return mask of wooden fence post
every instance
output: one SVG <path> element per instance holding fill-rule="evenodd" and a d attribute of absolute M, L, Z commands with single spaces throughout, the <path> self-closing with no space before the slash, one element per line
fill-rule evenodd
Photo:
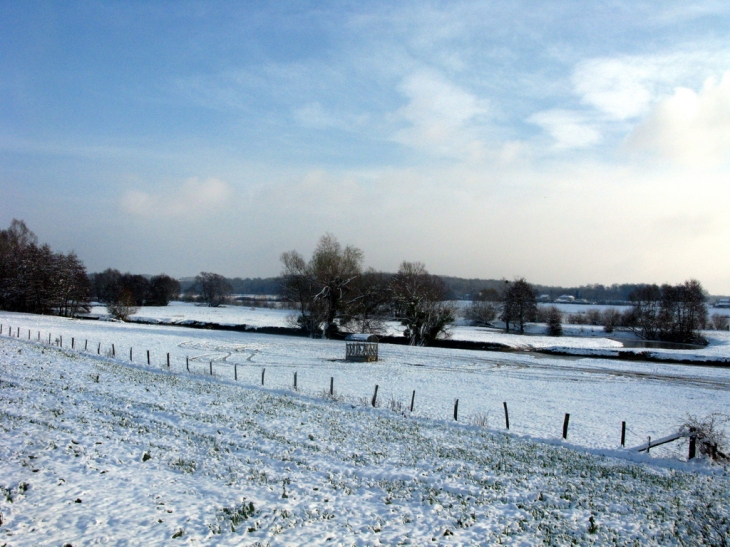
<path fill-rule="evenodd" d="M 129 356 L 130 354 L 130 362 L 134 361 L 133 360 L 133 349 L 134 348 L 130 347 Z"/>
<path fill-rule="evenodd" d="M 266 369 L 264 367 L 262 370 L 261 381 L 261 385 L 263 386 L 265 382 L 265 373 Z"/>
<path fill-rule="evenodd" d="M 51 333 L 49 333 L 48 342 L 49 346 L 51 343 Z"/>
<path fill-rule="evenodd" d="M 334 379 L 332 376 L 330 379 L 330 396 L 333 396 L 334 392 Z"/>
<path fill-rule="evenodd" d="M 567 441 L 568 430 L 570 415 L 571 414 L 567 413 L 565 415 L 563 427 L 563 439 Z"/>
<path fill-rule="evenodd" d="M 505 402 L 503 402 L 505 416 L 506 428 L 508 431 L 510 428 L 509 417 L 507 403 Z"/>
<path fill-rule="evenodd" d="M 100 349 L 101 343 L 100 341 L 98 346 L 97 353 L 99 356 L 100 354 Z"/>
<path fill-rule="evenodd" d="M 237 363 L 234 363 L 234 380 L 236 381 L 238 380 L 237 369 Z"/>
<path fill-rule="evenodd" d="M 40 331 L 38 331 L 37 339 L 40 343 Z M 1 331 L 0 333 L 1 335 Z"/>
<path fill-rule="evenodd" d="M 377 395 L 379 386 L 376 383 L 375 387 L 374 392 L 372 399 L 372 406 L 375 407 L 377 402 Z"/>
<path fill-rule="evenodd" d="M 88 339 L 86 339 L 85 342 L 84 351 L 87 351 L 88 349 Z"/>
<path fill-rule="evenodd" d="M 298 389 L 297 382 L 297 373 L 295 370 L 294 375 L 294 390 L 296 391 Z"/>
<path fill-rule="evenodd" d="M 150 351 L 148 350 L 146 350 L 147 362 L 148 365 L 150 365 Z"/>
<path fill-rule="evenodd" d="M 625 447 L 625 440 L 626 426 L 626 422 L 624 421 L 622 421 L 621 436 L 621 446 L 624 447 Z"/>
<path fill-rule="evenodd" d="M 649 435 L 647 443 L 647 454 L 649 454 L 651 446 L 651 438 Z"/>
<path fill-rule="evenodd" d="M 31 338 L 31 331 L 29 328 L 28 333 L 28 340 L 32 339 Z"/>
<path fill-rule="evenodd" d="M 412 413 L 414 409 L 415 394 L 416 392 L 417 391 L 413 390 L 412 395 L 410 407 L 410 412 Z"/>
<path fill-rule="evenodd" d="M 72 346 L 71 344 L 72 349 L 75 349 L 75 339 L 76 338 L 72 337 Z M 29 332 L 29 338 L 30 336 L 30 330 Z"/>
<path fill-rule="evenodd" d="M 213 373 L 213 362 L 212 359 L 209 363 L 209 368 L 210 374 L 212 377 Z"/>
<path fill-rule="evenodd" d="M 59 335 L 59 346 L 62 347 L 63 347 L 62 337 L 63 336 Z"/>
<path fill-rule="evenodd" d="M 693 433 L 690 435 L 689 442 L 689 447 L 688 460 L 694 459 L 696 456 L 696 440 L 697 436 Z M 693 429 L 689 431 L 693 432 Z"/>
<path fill-rule="evenodd" d="M 453 416 L 455 421 L 458 421 L 458 409 L 459 399 L 456 399 L 455 402 L 454 407 L 454 411 Z"/>
<path fill-rule="evenodd" d="M 112 344 L 112 356 L 115 357 L 115 346 L 116 345 Z"/>
<path fill-rule="evenodd" d="M 167 367 L 168 369 L 172 368 L 170 366 L 170 355 L 171 354 L 167 353 Z"/>
<path fill-rule="evenodd" d="M 190 372 L 189 367 L 189 358 L 190 357 L 186 356 L 186 369 L 188 373 Z"/>

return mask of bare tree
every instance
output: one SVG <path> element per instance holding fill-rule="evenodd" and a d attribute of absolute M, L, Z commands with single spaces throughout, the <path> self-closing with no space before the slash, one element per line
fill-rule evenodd
<path fill-rule="evenodd" d="M 354 322 L 357 333 L 384 334 L 386 330 L 384 320 L 391 297 L 390 290 L 390 276 L 372 269 L 369 269 L 354 281 L 347 306 L 348 313 L 350 320 Z"/>
<path fill-rule="evenodd" d="M 632 307 L 629 326 L 639 337 L 650 340 L 658 340 L 687 343 L 707 343 L 699 332 L 707 324 L 707 310 L 705 304 L 706 297 L 699 281 L 689 280 L 681 284 L 673 286 L 666 284 L 660 288 L 656 285 L 646 285 L 632 292 L 630 296 Z"/>
<path fill-rule="evenodd" d="M 448 325 L 454 320 L 455 310 L 452 304 L 444 300 L 448 292 L 448 288 L 440 277 L 428 273 L 423 263 L 417 262 L 403 262 L 391 281 L 391 287 L 394 309 L 396 316 L 406 328 L 404 333 L 408 338 L 411 345 L 425 346 L 431 343 L 439 337 L 446 335 Z"/>
<path fill-rule="evenodd" d="M 475 300 L 470 303 L 468 307 L 464 310 L 464 318 L 478 326 L 488 326 L 497 316 L 499 312 L 499 304 L 489 301 L 485 301 Z"/>
<path fill-rule="evenodd" d="M 303 256 L 298 251 L 293 250 L 283 253 L 280 257 L 283 267 L 280 279 L 280 289 L 283 299 L 296 304 L 299 314 L 297 318 L 297 324 L 311 336 L 319 332 L 321 322 L 323 318 L 321 302 L 315 301 L 315 296 L 317 292 L 314 280 L 308 265 Z"/>
<path fill-rule="evenodd" d="M 201 272 L 196 278 L 196 283 L 199 288 L 202 301 L 206 303 L 209 307 L 217 307 L 225 302 L 232 292 L 232 287 L 222 275 L 208 272 Z"/>
<path fill-rule="evenodd" d="M 127 272 L 118 279 L 118 286 L 119 290 L 131 294 L 137 307 L 146 305 L 151 295 L 151 283 L 145 276 L 137 274 L 132 274 Z"/>
<path fill-rule="evenodd" d="M 100 302 L 108 303 L 115 300 L 120 289 L 119 281 L 122 275 L 120 271 L 115 269 L 108 268 L 102 272 L 94 273 L 90 275 L 92 287 L 92 295 Z"/>
<path fill-rule="evenodd" d="M 181 286 L 179 281 L 165 274 L 161 274 L 151 278 L 150 283 L 148 305 L 157 306 L 167 306 L 171 300 L 178 299 L 181 291 Z"/>
<path fill-rule="evenodd" d="M 506 288 L 504 298 L 504 304 L 502 314 L 502 319 L 505 323 L 507 333 L 510 329 L 510 324 L 514 324 L 518 325 L 520 334 L 524 334 L 524 327 L 526 323 L 535 320 L 537 313 L 536 293 L 532 286 L 523 278 L 519 278 L 512 282 L 506 282 Z"/>
<path fill-rule="evenodd" d="M 312 335 L 320 332 L 324 338 L 333 336 L 338 329 L 337 321 L 348 317 L 349 296 L 361 272 L 363 254 L 360 249 L 349 245 L 343 248 L 333 235 L 325 234 L 320 239 L 310 261 L 306 262 L 301 254 L 293 250 L 282 254 L 281 292 L 289 300 L 298 304 L 300 315 L 298 322 Z"/>
<path fill-rule="evenodd" d="M 335 320 L 341 310 L 344 298 L 349 293 L 354 282 L 361 274 L 363 255 L 362 251 L 354 246 L 348 245 L 343 249 L 335 237 L 328 233 L 321 237 L 310 261 L 309 268 L 317 290 L 316 299 L 324 304 L 324 323 L 322 331 L 323 337 L 327 337 L 337 330 Z"/>
<path fill-rule="evenodd" d="M 89 298 L 91 287 L 85 268 L 74 253 L 66 255 L 60 254 L 56 256 L 59 264 L 56 282 L 56 297 L 58 314 L 63 316 L 72 317 L 78 313 L 90 311 Z"/>
<path fill-rule="evenodd" d="M 657 339 L 659 334 L 661 305 L 662 295 L 660 289 L 656 284 L 642 286 L 635 290 L 629 295 L 629 299 L 632 303 L 632 307 L 630 325 L 631 330 L 639 337 L 648 340 Z"/>
<path fill-rule="evenodd" d="M 707 322 L 707 310 L 705 304 L 706 297 L 699 281 L 695 280 L 689 280 L 675 286 L 666 285 L 662 286 L 662 298 L 660 318 L 660 336 L 662 340 L 686 343 L 707 343 L 699 331 L 705 327 Z"/>

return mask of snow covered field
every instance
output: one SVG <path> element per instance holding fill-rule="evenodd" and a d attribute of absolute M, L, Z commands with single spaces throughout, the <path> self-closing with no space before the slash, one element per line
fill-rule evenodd
<path fill-rule="evenodd" d="M 498 330 L 460 325 L 457 321 L 450 331 L 451 339 L 499 344 L 518 350 L 566 350 L 584 354 L 609 354 L 623 347 L 619 339 L 636 340 L 635 336 L 629 333 L 616 331 L 608 338 L 602 327 L 586 325 L 563 325 L 564 336 L 556 338 L 542 335 L 545 331 L 545 325 L 528 324 L 526 331 L 530 336 L 506 334 Z M 226 325 L 246 325 L 252 327 L 291 327 L 289 320 L 296 313 L 291 310 L 226 306 L 215 308 L 180 302 L 172 302 L 168 307 L 144 307 L 131 317 L 132 321 L 163 325 L 172 324 L 181 325 L 192 322 L 199 322 Z M 711 342 L 707 347 L 690 350 L 651 350 L 652 354 L 661 359 L 685 359 L 698 361 L 720 359 L 730 359 L 730 332 L 707 331 L 703 334 Z M 397 336 L 402 334 L 403 328 L 398 322 L 390 322 L 387 326 L 389 335 Z M 92 310 L 92 316 L 107 317 L 106 307 L 96 305 Z M 633 348 L 621 350 L 636 353 L 648 351 L 642 348 Z M 566 304 L 562 307 L 587 308 L 583 306 Z"/>
<path fill-rule="evenodd" d="M 173 301 L 167 306 L 147 306 L 139 308 L 138 312 L 130 317 L 134 320 L 165 324 L 181 324 L 187 321 L 193 321 L 213 323 L 224 325 L 239 325 L 244 324 L 256 327 L 268 326 L 287 327 L 287 317 L 296 313 L 291 310 L 260 308 L 253 308 L 241 306 L 229 306 L 211 307 L 182 302 Z M 107 316 L 108 312 L 105 306 L 92 306 L 91 315 Z"/>
<path fill-rule="evenodd" d="M 490 544 L 579 543 L 702 544 L 699 525 L 728 518 L 728 506 L 707 504 L 730 494 L 728 473 L 699 461 L 684 463 L 687 447 L 673 442 L 640 456 L 619 447 L 621 421 L 628 422 L 627 447 L 673 432 L 688 414 L 730 413 L 730 369 L 382 345 L 380 363 L 344 363 L 344 342 L 163 326 L 72 320 L 55 317 L 0 313 L 3 334 L 0 338 L 0 492 L 0 545 L 169 544 L 175 541 L 199 545 L 408 544 Z M 509 404 L 511 434 L 504 435 L 503 400 Z M 564 414 L 571 413 L 568 441 L 560 439 Z M 381 408 L 368 406 L 376 383 Z M 41 341 L 63 339 L 63 349 L 36 342 Z M 454 400 L 459 398 L 459 422 L 453 420 Z M 407 412 L 413 389 L 416 393 L 414 413 Z M 330 378 L 334 378 L 335 399 L 328 397 Z M 299 391 L 293 391 L 293 373 L 297 372 Z"/>

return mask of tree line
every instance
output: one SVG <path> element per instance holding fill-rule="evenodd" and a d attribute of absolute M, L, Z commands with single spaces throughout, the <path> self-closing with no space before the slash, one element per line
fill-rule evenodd
<path fill-rule="evenodd" d="M 127 273 L 122 274 L 119 270 L 108 268 L 102 272 L 90 274 L 91 295 L 94 300 L 105 304 L 109 313 L 114 317 L 121 320 L 125 320 L 142 306 L 167 306 L 169 302 L 178 298 L 180 294 L 180 282 L 164 273 L 149 278 L 143 275 Z"/>
<path fill-rule="evenodd" d="M 297 308 L 296 325 L 310 335 L 327 338 L 340 336 L 344 332 L 384 334 L 386 321 L 399 321 L 404 328 L 404 334 L 412 345 L 427 345 L 446 335 L 458 312 L 450 298 L 454 295 L 441 277 L 430 274 L 421 262 L 403 262 L 394 275 L 363 268 L 363 252 L 354 246 L 342 247 L 333 235 L 322 236 L 309 261 L 295 250 L 282 253 L 281 295 Z M 600 318 L 607 333 L 619 328 L 631 331 L 642 339 L 688 343 L 706 343 L 700 331 L 708 325 L 706 294 L 698 280 L 690 280 L 678 285 L 637 285 L 625 296 L 631 307 L 623 314 L 614 309 L 605 310 Z M 508 333 L 512 331 L 523 334 L 528 323 L 539 321 L 547 325 L 548 335 L 562 335 L 563 315 L 556 306 L 537 307 L 537 289 L 522 277 L 511 281 L 504 280 L 478 290 L 463 316 L 476 325 L 493 326 L 493 321 L 499 319 Z"/>
<path fill-rule="evenodd" d="M 363 267 L 363 251 L 353 246 L 342 246 L 332 234 L 321 237 L 309 261 L 294 249 L 281 255 L 282 270 L 277 282 L 281 297 L 298 310 L 295 325 L 311 336 L 336 337 L 345 332 L 384 334 L 386 321 L 399 321 L 404 328 L 404 334 L 412 345 L 427 345 L 446 335 L 457 315 L 453 291 L 442 277 L 429 273 L 422 262 L 402 262 L 395 275 Z M 85 267 L 74 253 L 56 253 L 46 244 L 39 244 L 37 236 L 21 220 L 13 219 L 8 229 L 0 231 L 0 310 L 72 316 L 89 310 L 92 299 L 105 303 L 112 315 L 124 319 L 140 306 L 164 306 L 181 295 L 181 282 L 165 274 L 150 277 L 109 269 L 88 276 Z M 700 333 L 708 324 L 705 292 L 698 281 L 690 280 L 678 285 L 636 285 L 626 296 L 632 307 L 623 314 L 615 310 L 604 310 L 599 319 L 609 333 L 615 328 L 629 329 L 642 339 L 697 343 L 705 343 Z M 547 323 L 550 334 L 561 334 L 562 315 L 556 307 L 537 308 L 537 288 L 521 277 L 512 281 L 484 281 L 482 287 L 474 290 L 472 301 L 465 311 L 465 318 L 478 325 L 489 325 L 497 318 L 503 322 L 505 330 L 524 333 L 526 323 L 538 321 Z M 220 274 L 201 271 L 189 288 L 208 306 L 217 306 L 227 301 L 233 291 L 232 283 Z M 601 293 L 601 285 L 590 285 L 591 290 Z M 616 290 L 623 290 L 630 285 L 613 285 Z M 260 280 L 262 285 L 271 286 L 269 280 Z"/>
<path fill-rule="evenodd" d="M 446 336 L 457 315 L 457 309 L 453 301 L 453 293 L 441 277 L 429 273 L 422 262 L 402 262 L 395 275 L 363 268 L 363 252 L 354 246 L 342 247 L 333 235 L 325 234 L 319 241 L 309 261 L 295 250 L 282 253 L 281 293 L 284 298 L 295 305 L 298 312 L 296 325 L 311 336 L 327 338 L 340 336 L 344 332 L 356 331 L 361 333 L 380 334 L 385 332 L 385 321 L 399 321 L 404 328 L 403 333 L 411 345 L 429 345 L 438 338 Z M 494 288 L 482 289 L 466 311 L 466 318 L 480 324 L 487 325 L 498 316 L 505 324 L 507 332 L 512 328 L 523 334 L 528 322 L 536 320 L 537 308 L 535 289 L 521 277 L 512 282 L 501 280 L 498 290 Z"/>
<path fill-rule="evenodd" d="M 89 310 L 89 282 L 84 265 L 73 252 L 68 254 L 54 252 L 48 244 L 39 244 L 37 236 L 30 230 L 22 220 L 13 219 L 8 229 L 0 230 L 0 309 L 11 311 L 41 314 L 55 314 L 70 316 Z"/>

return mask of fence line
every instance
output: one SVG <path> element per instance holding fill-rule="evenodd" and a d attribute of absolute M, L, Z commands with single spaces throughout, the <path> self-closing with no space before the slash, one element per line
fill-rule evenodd
<path fill-rule="evenodd" d="M 693 459 L 696 455 L 696 443 L 697 437 L 694 431 L 682 431 L 657 439 L 652 442 L 651 437 L 643 444 L 627 450 L 631 452 L 644 452 L 649 453 L 650 449 L 671 442 L 685 438 L 689 438 L 689 450 L 688 459 Z M 567 441 L 570 413 L 565 413 L 563 423 L 562 438 Z M 626 422 L 621 421 L 620 446 L 625 447 L 627 427 Z M 371 401 L 371 407 L 378 407 L 378 395 L 379 385 L 376 383 Z M 503 403 L 506 430 L 510 430 L 510 423 L 507 402 Z M 75 337 L 71 337 L 71 350 L 88 353 L 88 339 L 85 340 L 84 350 L 75 350 Z M 455 398 L 453 409 L 453 420 L 458 421 L 459 398 Z M 334 398 L 334 377 L 330 377 L 329 396 Z M 294 391 L 299 391 L 297 371 L 294 371 L 293 386 Z M 238 383 L 238 363 L 233 363 L 234 381 Z M 413 390 L 410 405 L 410 413 L 414 412 L 415 395 L 417 391 Z M 111 351 L 107 354 L 116 360 L 115 344 L 111 342 Z M 261 386 L 265 385 L 266 368 L 262 368 L 261 375 Z M 63 338 L 61 334 L 56 340 L 57 347 L 63 348 Z M 166 367 L 171 371 L 170 353 L 166 353 Z M 209 360 L 209 375 L 214 377 L 213 366 L 213 360 Z M 13 338 L 13 327 L 8 325 L 7 336 Z M 186 372 L 190 373 L 189 357 L 185 357 Z M 129 348 L 129 361 L 133 363 L 133 347 Z M 147 366 L 151 363 L 149 350 L 146 350 Z M 17 327 L 16 338 L 20 339 L 21 328 Z M 97 354 L 101 356 L 101 341 L 97 347 Z M 37 340 L 41 345 L 41 332 L 38 330 Z M 48 345 L 51 345 L 52 333 L 48 333 Z M 28 329 L 28 341 L 31 341 L 31 330 Z M 3 324 L 0 324 L 0 335 L 3 335 Z"/>

